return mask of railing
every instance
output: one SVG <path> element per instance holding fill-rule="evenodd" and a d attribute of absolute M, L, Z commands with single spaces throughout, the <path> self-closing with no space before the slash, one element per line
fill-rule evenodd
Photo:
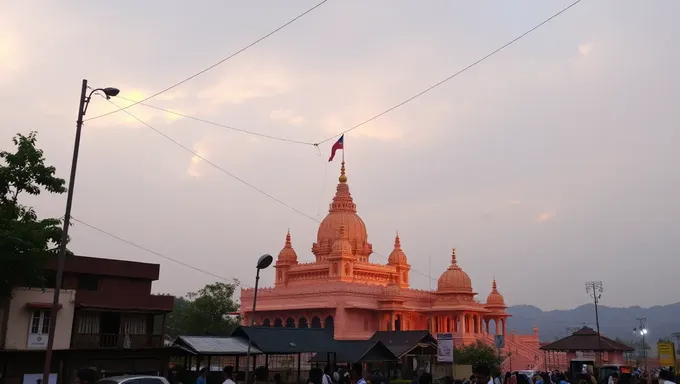
<path fill-rule="evenodd" d="M 71 344 L 71 348 L 86 349 L 113 348 L 156 348 L 163 347 L 163 337 L 160 335 L 134 335 L 112 334 L 73 334 Z"/>

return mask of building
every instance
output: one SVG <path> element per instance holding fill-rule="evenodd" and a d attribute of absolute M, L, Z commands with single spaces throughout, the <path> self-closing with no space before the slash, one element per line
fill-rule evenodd
<path fill-rule="evenodd" d="M 452 332 L 457 344 L 473 342 L 479 340 L 492 343 L 495 335 L 505 335 L 505 349 L 512 352 L 513 369 L 541 366 L 537 328 L 532 335 L 507 334 L 507 320 L 511 316 L 505 312 L 506 306 L 495 280 L 490 279 L 491 291 L 484 304 L 478 301 L 471 280 L 461 267 L 454 248 L 451 254 L 451 265 L 439 276 L 437 289 L 433 291 L 411 289 L 409 283 L 410 266 L 398 233 L 386 265 L 371 261 L 372 246 L 369 242 L 366 226 L 357 213 L 357 207 L 351 196 L 343 161 L 337 189 L 327 216 L 319 226 L 316 241 L 311 248 L 315 261 L 308 263 L 301 262 L 293 248 L 290 233 L 286 234 L 285 244 L 276 261 L 276 273 L 274 287 L 261 289 L 258 293 L 256 323 L 263 326 L 333 329 L 335 339 L 364 340 L 371 338 L 376 331 L 401 330 L 428 330 L 434 333 Z M 244 324 L 250 324 L 253 295 L 253 289 L 241 288 L 241 317 Z"/>
<path fill-rule="evenodd" d="M 86 367 L 94 367 L 111 372 L 160 372 L 167 368 L 167 360 L 158 351 L 164 347 L 165 321 L 166 314 L 172 311 L 174 300 L 173 296 L 151 295 L 152 282 L 159 279 L 159 264 L 153 264 L 78 256 L 70 256 L 66 260 L 58 311 L 54 344 L 53 371 L 62 377 L 71 375 L 76 370 Z M 43 369 L 44 353 L 47 343 L 51 308 L 56 280 L 56 258 L 48 260 L 46 268 L 46 289 L 16 287 L 7 308 L 0 310 L 0 372 L 6 383 L 19 382 L 24 374 L 42 373 Z M 129 359 L 138 359 L 133 365 Z"/>

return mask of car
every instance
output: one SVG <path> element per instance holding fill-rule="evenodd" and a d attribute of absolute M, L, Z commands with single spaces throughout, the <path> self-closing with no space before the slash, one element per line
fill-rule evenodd
<path fill-rule="evenodd" d="M 134 375 L 128 376 L 116 376 L 103 378 L 97 381 L 96 384 L 170 384 L 166 378 L 158 376 Z"/>

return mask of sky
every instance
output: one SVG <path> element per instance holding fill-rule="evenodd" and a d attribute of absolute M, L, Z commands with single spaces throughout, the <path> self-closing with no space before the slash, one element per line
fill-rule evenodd
<path fill-rule="evenodd" d="M 680 90 L 680 52 L 677 1 L 586 0 L 494 56 L 417 99 L 345 135 L 348 183 L 376 253 L 370 260 L 385 264 L 397 230 L 411 267 L 411 286 L 426 290 L 449 265 L 452 246 L 483 301 L 494 277 L 508 304 L 532 304 L 544 309 L 569 308 L 589 302 L 583 282 L 598 279 L 605 285 L 601 304 L 612 306 L 671 304 L 678 298 L 666 282 L 677 280 L 680 219 L 678 129 Z M 262 253 L 277 255 L 289 230 L 300 261 L 312 261 L 311 246 L 335 189 L 340 163 L 327 161 L 333 140 L 316 147 L 242 133 L 139 105 L 128 110 L 141 120 L 225 170 L 218 169 L 122 112 L 84 123 L 72 216 L 148 249 L 227 279 L 238 278 L 246 287 L 254 284 L 255 262 Z M 194 79 L 148 101 L 151 105 L 249 131 L 311 143 L 322 141 L 397 104 L 472 63 L 566 7 L 572 1 L 447 2 L 331 0 L 288 27 Z M 209 66 L 248 45 L 316 4 L 318 0 L 185 2 L 177 0 L 94 2 L 69 0 L 46 2 L 0 0 L 0 149 L 9 149 L 14 134 L 38 130 L 39 145 L 62 178 L 68 178 L 82 78 L 93 87 L 118 87 L 125 98 L 138 101 Z M 216 281 L 217 277 L 188 268 L 76 223 L 71 230 L 71 250 L 81 255 L 160 263 L 162 272 L 154 291 L 180 295 Z M 63 216 L 65 195 L 23 199 L 45 217 Z M 94 97 L 86 114 L 90 118 L 119 109 L 102 98 Z M 313 220 L 249 187 L 239 179 L 310 216 Z M 264 270 L 261 284 L 272 285 L 274 269 Z M 131 103 L 116 97 L 111 101 L 123 107 Z"/>

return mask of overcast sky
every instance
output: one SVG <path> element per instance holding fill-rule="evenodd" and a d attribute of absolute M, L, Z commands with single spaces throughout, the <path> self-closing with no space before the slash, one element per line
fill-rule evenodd
<path fill-rule="evenodd" d="M 678 163 L 680 79 L 679 1 L 584 0 L 569 11 L 493 57 L 420 98 L 345 135 L 348 182 L 375 251 L 372 262 L 385 263 L 397 229 L 412 268 L 412 287 L 425 288 L 448 267 L 452 246 L 482 299 L 489 293 L 493 276 L 509 304 L 533 304 L 545 309 L 573 307 L 589 301 L 583 286 L 585 280 L 602 280 L 605 287 L 602 304 L 616 306 L 668 304 L 678 299 L 668 283 L 677 280 L 680 216 Z M 461 2 L 457 1 L 331 0 L 273 36 L 193 80 L 149 101 L 153 105 L 254 132 L 316 143 L 373 116 L 462 69 L 567 6 L 572 1 Z M 119 86 L 122 96 L 137 101 L 193 74 L 249 44 L 314 5 L 318 0 L 262 1 L 22 1 L 0 0 L 0 148 L 10 148 L 12 134 L 39 130 L 40 145 L 62 178 L 68 178 L 81 79 L 87 78 L 93 87 Z M 212 167 L 121 112 L 85 123 L 72 215 L 79 219 L 155 251 L 227 278 L 253 285 L 255 260 L 263 253 L 278 254 L 289 227 L 299 260 L 309 262 L 318 224 Z M 137 105 L 130 112 L 227 171 L 310 216 L 323 219 L 333 194 L 340 163 L 326 163 L 332 140 L 318 148 L 262 138 L 201 123 Z M 71 249 L 77 254 L 161 263 L 161 277 L 154 290 L 178 295 L 198 289 L 216 278 L 157 257 L 76 223 L 73 228 Z M 65 196 L 25 199 L 43 216 L 63 216 Z M 93 98 L 87 118 L 118 109 L 101 98 Z M 274 271 L 265 270 L 262 282 L 271 285 Z"/>

